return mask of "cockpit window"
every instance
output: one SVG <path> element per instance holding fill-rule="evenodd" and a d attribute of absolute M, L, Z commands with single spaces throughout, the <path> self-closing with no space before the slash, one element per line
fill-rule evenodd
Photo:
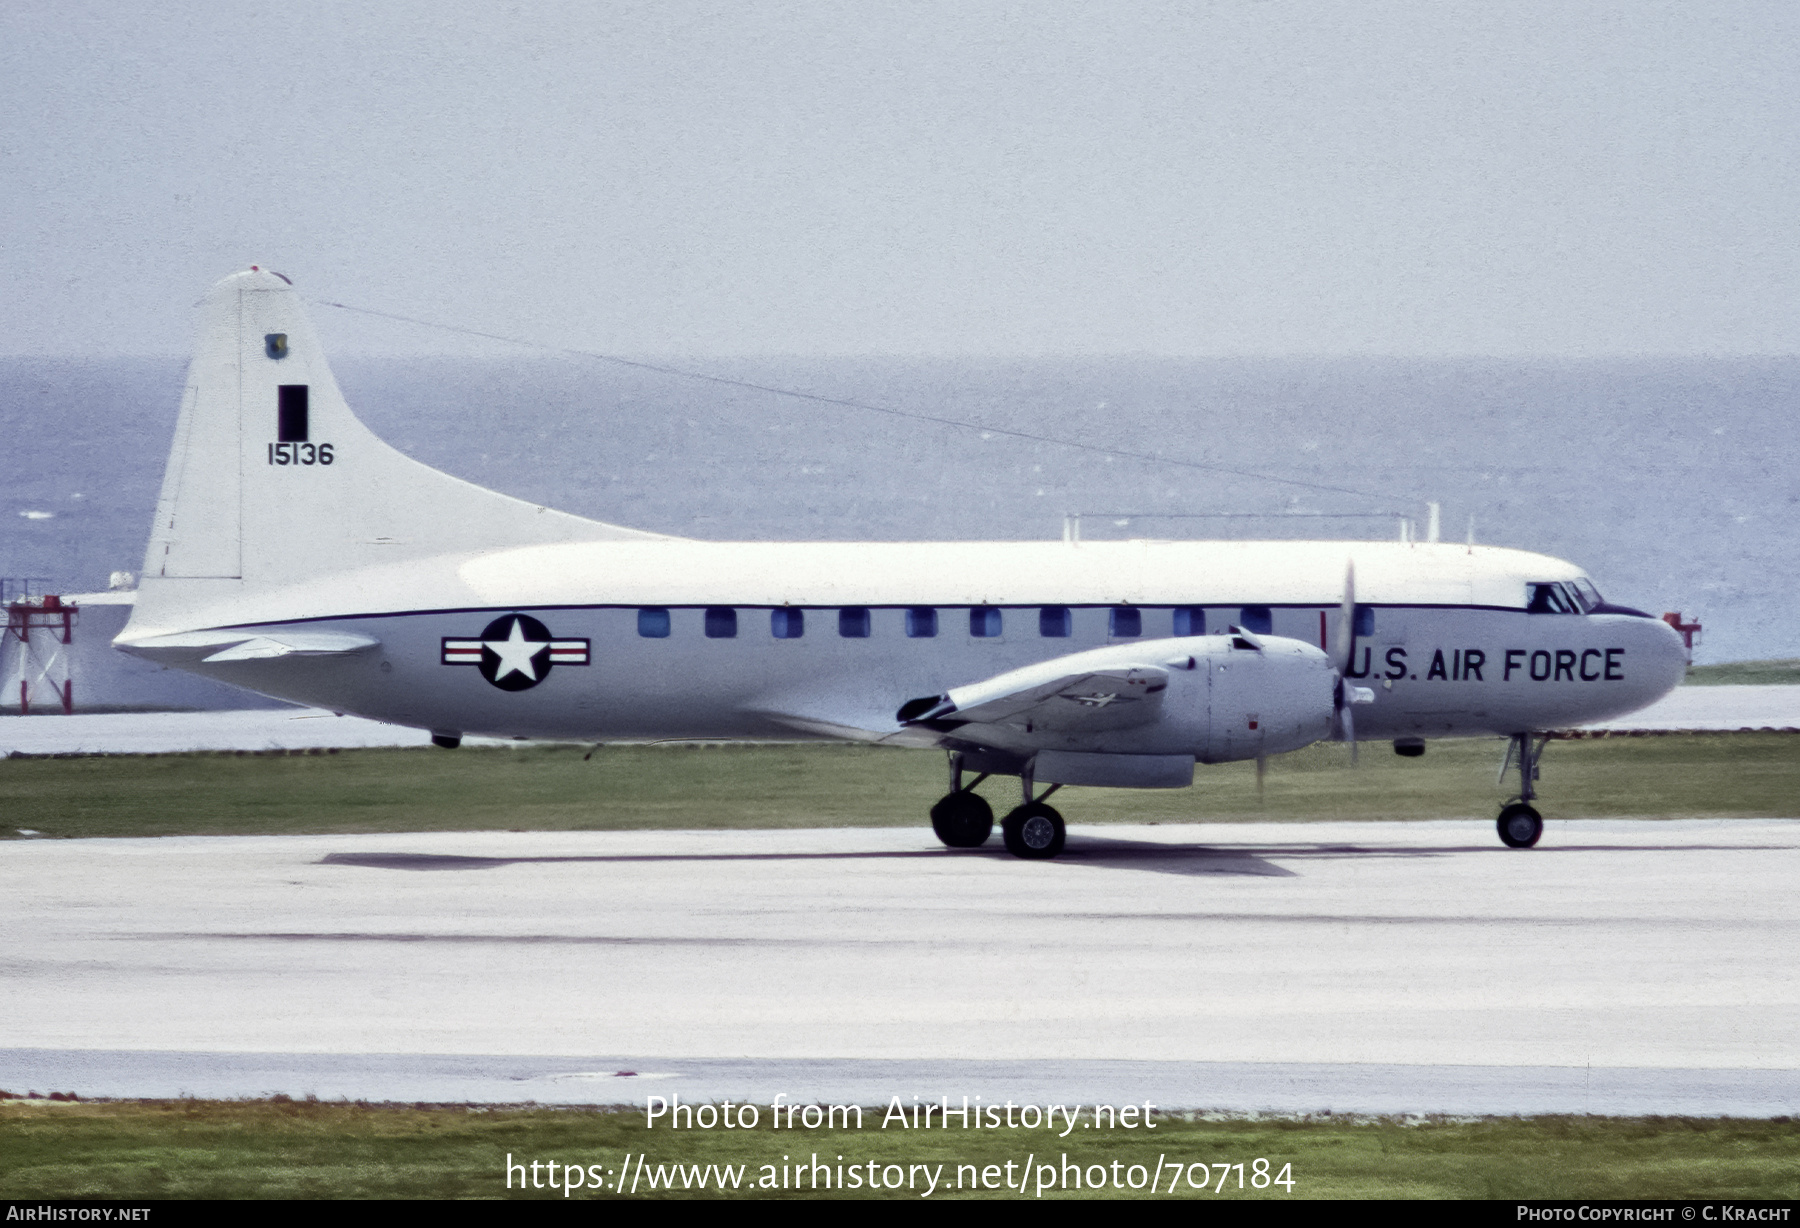
<path fill-rule="evenodd" d="M 1591 581 L 1584 577 L 1573 582 L 1573 586 L 1580 601 L 1584 612 L 1590 612 L 1605 602 Z"/>
<path fill-rule="evenodd" d="M 1560 590 L 1560 586 L 1553 583 L 1537 583 L 1529 585 L 1529 600 L 1526 612 L 1534 614 L 1554 614 L 1569 613 L 1566 600 Z"/>
<path fill-rule="evenodd" d="M 1562 582 L 1536 582 L 1528 585 L 1529 596 L 1527 612 L 1535 614 L 1582 614 L 1598 603 L 1596 591 L 1594 601 L 1590 602 L 1574 583 Z"/>

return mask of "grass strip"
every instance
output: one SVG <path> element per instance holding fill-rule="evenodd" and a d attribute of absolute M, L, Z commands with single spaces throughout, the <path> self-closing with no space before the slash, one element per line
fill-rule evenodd
<path fill-rule="evenodd" d="M 1689 666 L 1685 680 L 1686 685 L 1789 685 L 1800 684 L 1800 659 L 1771 659 L 1734 662 L 1703 666 Z"/>
<path fill-rule="evenodd" d="M 18 1100 L 0 1103 L 0 1198 L 585 1198 L 618 1196 L 619 1171 L 630 1154 L 639 1197 L 924 1197 L 927 1176 L 912 1165 L 941 1165 L 935 1197 L 1018 1198 L 1021 1172 L 1030 1198 L 1047 1176 L 1046 1197 L 1149 1196 L 1148 1181 L 1161 1162 L 1161 1194 L 1187 1198 L 1790 1199 L 1800 1196 L 1800 1154 L 1788 1119 L 1538 1117 L 1477 1119 L 1193 1119 L 1158 1113 L 1154 1129 L 1080 1128 L 1064 1139 L 1061 1127 L 981 1131 L 880 1129 L 881 1109 L 865 1110 L 863 1128 L 769 1130 L 766 1110 L 758 1130 L 645 1130 L 643 1110 L 379 1106 L 295 1101 L 213 1102 L 190 1100 L 59 1104 Z M 583 1169 L 580 1188 L 519 1188 L 547 1178 L 551 1160 Z M 1262 1158 L 1276 1179 L 1287 1165 L 1294 1188 L 1253 1188 Z M 913 1187 L 868 1189 L 871 1161 L 876 1182 L 901 1180 L 889 1165 L 905 1167 Z M 810 1188 L 813 1158 L 829 1168 L 832 1188 Z M 1064 1160 L 1083 1169 L 1080 1190 L 1062 1188 Z M 507 1157 L 525 1166 L 507 1187 Z M 1010 1161 L 1012 1188 L 970 1188 L 1005 1180 Z M 863 1187 L 850 1187 L 847 1170 L 861 1170 Z M 594 1166 L 607 1188 L 587 1187 Z M 1105 1189 L 1088 1186 L 1101 1165 Z M 1035 1166 L 1057 1165 L 1053 1178 Z"/>
<path fill-rule="evenodd" d="M 946 787 L 942 754 L 857 746 L 726 745 L 722 746 L 605 746 L 591 756 L 578 747 L 358 750 L 329 755 L 206 754 L 0 759 L 0 807 L 8 837 L 23 829 L 55 837 L 276 834 L 489 830 L 720 829 L 924 825 L 928 808 Z M 1059 794 L 1058 807 L 1073 823 L 1466 818 L 1490 819 L 1511 787 L 1495 785 L 1502 741 L 1434 741 L 1425 757 L 1405 760 L 1379 746 L 1365 747 L 1355 770 L 1343 745 L 1323 744 L 1271 760 L 1260 799 L 1250 763 L 1201 767 L 1192 790 L 1149 791 L 1070 788 Z M 1800 817 L 1800 735 L 1735 733 L 1554 742 L 1544 756 L 1539 807 L 1547 817 Z M 982 787 L 1000 812 L 1013 803 L 1014 782 L 995 780 Z"/>

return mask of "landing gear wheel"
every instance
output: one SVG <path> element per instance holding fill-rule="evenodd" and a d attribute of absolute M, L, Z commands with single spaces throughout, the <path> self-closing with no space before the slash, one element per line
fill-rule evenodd
<path fill-rule="evenodd" d="M 1066 835 L 1064 821 L 1057 810 L 1041 802 L 1033 802 L 1021 806 L 1008 813 L 1002 821 L 1003 838 L 1008 851 L 1018 857 L 1028 859 L 1046 859 L 1054 857 L 1063 850 Z"/>
<path fill-rule="evenodd" d="M 965 789 L 945 796 L 931 808 L 930 814 L 934 832 L 945 845 L 952 848 L 973 848 L 981 846 L 988 840 L 993 828 L 993 814 L 990 804 L 979 795 Z"/>
<path fill-rule="evenodd" d="M 1540 838 L 1543 830 L 1543 821 L 1538 812 L 1528 804 L 1519 802 L 1506 806 L 1501 812 L 1497 821 L 1498 834 L 1504 844 L 1512 848 L 1526 848 L 1534 846 Z"/>

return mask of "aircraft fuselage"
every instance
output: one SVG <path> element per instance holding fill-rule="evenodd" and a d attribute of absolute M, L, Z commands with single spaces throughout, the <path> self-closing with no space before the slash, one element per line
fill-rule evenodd
<path fill-rule="evenodd" d="M 502 736 L 583 739 L 898 736 L 894 712 L 907 699 L 1086 649 L 1174 639 L 1238 626 L 1332 650 L 1340 605 L 1330 583 L 1350 556 L 1359 570 L 1358 624 L 1346 676 L 1376 696 L 1356 713 L 1359 739 L 1501 735 L 1579 725 L 1643 707 L 1678 682 L 1686 663 L 1679 638 L 1661 621 L 1625 613 L 1527 613 L 1528 584 L 1576 579 L 1572 565 L 1523 551 L 1418 543 L 707 543 L 667 541 L 544 546 L 373 570 L 231 602 L 237 631 L 309 628 L 358 633 L 380 642 L 374 650 L 326 659 L 290 657 L 206 665 L 189 649 L 181 665 L 268 693 L 401 724 Z M 505 650 L 515 614 L 543 628 L 542 648 Z"/>

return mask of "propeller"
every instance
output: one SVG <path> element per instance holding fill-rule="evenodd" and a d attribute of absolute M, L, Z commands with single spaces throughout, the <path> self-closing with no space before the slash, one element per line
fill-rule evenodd
<path fill-rule="evenodd" d="M 1355 626 L 1355 591 L 1354 562 L 1347 559 L 1342 600 L 1339 612 L 1332 662 L 1340 677 L 1347 677 L 1353 655 Z"/>
<path fill-rule="evenodd" d="M 1350 686 L 1347 680 L 1354 653 L 1355 623 L 1356 610 L 1354 564 L 1352 559 L 1346 562 L 1343 596 L 1340 607 L 1332 661 L 1336 674 L 1334 698 L 1335 733 L 1337 740 L 1349 743 L 1352 765 L 1356 764 L 1358 757 L 1352 708 L 1356 702 L 1371 702 L 1374 694 L 1369 689 Z"/>
<path fill-rule="evenodd" d="M 1334 691 L 1334 704 L 1337 729 L 1336 734 L 1337 740 L 1349 743 L 1352 766 L 1358 763 L 1358 752 L 1351 706 L 1353 702 L 1351 691 L 1361 688 L 1351 688 L 1340 675 L 1335 684 Z"/>

